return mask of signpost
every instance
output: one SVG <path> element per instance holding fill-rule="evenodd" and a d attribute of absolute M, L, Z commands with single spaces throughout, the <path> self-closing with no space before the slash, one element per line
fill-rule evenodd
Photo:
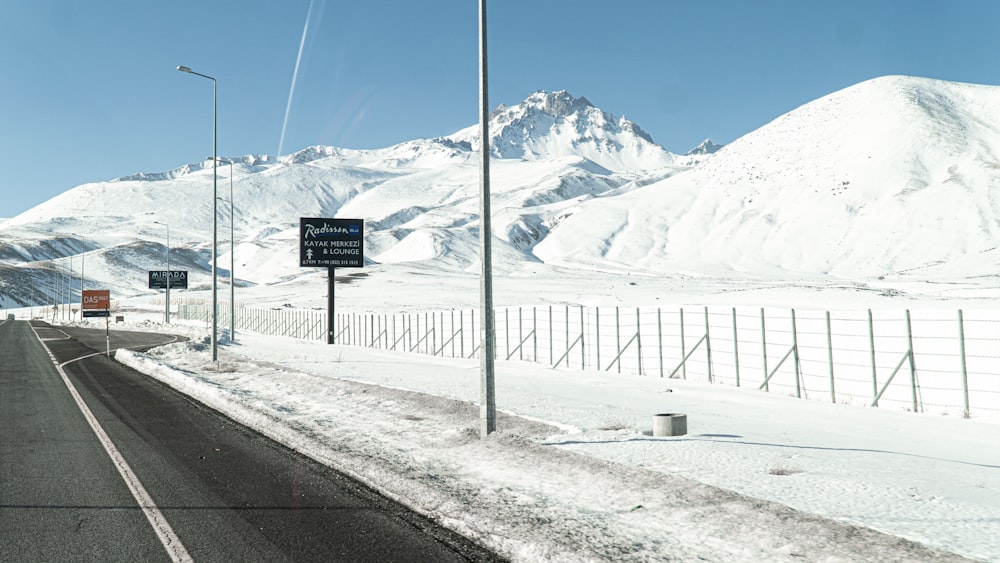
<path fill-rule="evenodd" d="M 188 289 L 188 271 L 168 270 L 152 270 L 148 272 L 148 289 L 167 289 L 169 278 L 169 289 Z"/>
<path fill-rule="evenodd" d="M 110 330 L 109 326 L 110 308 L 110 290 L 82 290 L 81 295 L 81 301 L 82 317 L 104 317 L 106 321 L 106 330 L 107 356 L 110 357 Z"/>
<path fill-rule="evenodd" d="M 188 289 L 188 271 L 169 270 L 164 270 L 148 271 L 148 287 L 151 289 L 166 289 L 164 322 L 170 324 L 170 289 Z"/>
<path fill-rule="evenodd" d="M 300 267 L 328 267 L 328 329 L 327 344 L 333 344 L 335 335 L 334 321 L 335 303 L 334 294 L 335 268 L 340 267 L 362 268 L 364 264 L 364 224 L 362 219 L 316 218 L 300 218 Z"/>

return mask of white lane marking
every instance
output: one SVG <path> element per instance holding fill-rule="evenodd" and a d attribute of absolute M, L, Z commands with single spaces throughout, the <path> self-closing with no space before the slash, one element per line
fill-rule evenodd
<path fill-rule="evenodd" d="M 54 341 L 59 340 L 67 340 L 71 338 L 69 334 L 61 330 L 56 328 L 52 328 L 52 330 L 56 330 L 64 335 L 62 337 L 46 338 L 41 338 L 38 333 L 34 326 L 29 323 L 37 338 L 42 342 Z"/>
<path fill-rule="evenodd" d="M 45 347 L 48 354 L 77 405 L 125 482 L 173 562 L 177 563 L 194 561 L 151 497 L 83 400 L 63 369 L 63 365 L 82 358 L 77 358 L 61 365 L 49 349 Z M 41 341 L 35 328 L 31 326 L 37 338 Z"/>

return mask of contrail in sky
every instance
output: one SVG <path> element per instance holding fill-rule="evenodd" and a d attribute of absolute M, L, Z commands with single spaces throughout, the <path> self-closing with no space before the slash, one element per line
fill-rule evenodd
<path fill-rule="evenodd" d="M 276 156 L 281 156 L 282 154 L 284 139 L 292 101 L 295 89 L 296 81 L 309 27 L 309 24 L 312 13 L 315 0 L 310 0 L 310 4 L 301 39 L 292 79 L 280 137 L 278 151 Z"/>

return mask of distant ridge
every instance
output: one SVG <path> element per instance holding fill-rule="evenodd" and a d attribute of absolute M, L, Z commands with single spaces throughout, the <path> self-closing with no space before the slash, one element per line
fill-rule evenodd
<path fill-rule="evenodd" d="M 962 84 L 915 77 L 889 76 L 863 82 L 806 104 L 721 148 L 708 140 L 681 157 L 658 146 L 636 124 L 598 109 L 589 100 L 562 92 L 536 92 L 517 105 L 498 107 L 491 120 L 491 145 L 496 156 L 492 197 L 497 272 L 516 272 L 541 267 L 716 276 L 738 279 L 748 276 L 855 279 L 918 275 L 930 269 L 956 278 L 996 276 L 1000 258 L 1000 87 Z M 360 217 L 366 221 L 366 257 L 379 266 L 407 263 L 431 271 L 475 272 L 478 259 L 478 127 L 472 126 L 447 137 L 415 140 L 380 149 L 358 150 L 316 145 L 281 157 L 254 155 L 233 158 L 233 245 L 242 284 L 287 283 L 306 273 L 286 267 L 300 216 Z M 0 224 L 1 264 L 38 288 L 53 287 L 55 274 L 69 268 L 69 257 L 86 252 L 87 277 L 126 291 L 149 291 L 134 271 L 162 267 L 167 224 L 173 253 L 186 253 L 194 285 L 208 275 L 210 248 L 206 234 L 213 223 L 212 163 L 204 160 L 161 173 L 145 173 L 79 186 Z M 219 218 L 228 223 L 230 205 L 219 205 Z M 229 179 L 228 165 L 218 166 L 219 179 Z M 228 203 L 228 190 L 221 190 L 220 201 Z M 228 247 L 219 260 L 229 261 Z"/>

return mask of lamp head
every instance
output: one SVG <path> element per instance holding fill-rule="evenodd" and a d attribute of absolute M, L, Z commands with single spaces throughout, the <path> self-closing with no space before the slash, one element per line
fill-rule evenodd
<path fill-rule="evenodd" d="M 183 66 L 177 66 L 177 70 L 180 71 L 188 73 L 191 73 L 192 71 L 189 67 Z"/>

